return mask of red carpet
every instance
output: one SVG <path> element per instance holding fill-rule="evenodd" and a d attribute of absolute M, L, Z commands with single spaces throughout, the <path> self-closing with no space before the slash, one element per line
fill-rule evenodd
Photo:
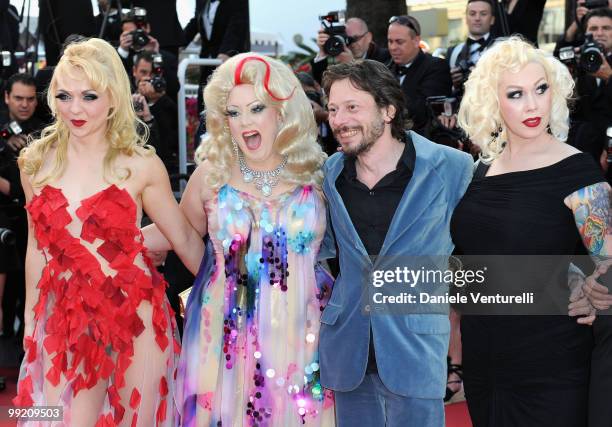
<path fill-rule="evenodd" d="M 465 402 L 460 402 L 445 406 L 446 418 L 446 427 L 472 427 L 471 423 Z M 0 393 L 0 406 L 11 406 L 11 399 L 16 395 L 16 384 L 18 373 L 18 368 L 13 368 L 9 369 L 5 368 L 0 368 L 0 376 L 6 376 L 6 389 Z M 0 427 L 14 427 L 16 423 L 4 421 L 5 422 L 0 421 Z M 2 418 L 6 418 L 5 414 L 2 414 Z"/>
<path fill-rule="evenodd" d="M 6 379 L 6 389 L 0 392 L 0 406 L 6 407 L 12 405 L 11 400 L 16 394 L 16 385 L 18 374 L 18 368 L 0 368 L 0 376 L 4 376 Z M 0 427 L 12 427 L 16 425 L 16 422 L 0 421 Z M 0 414 L 0 419 L 7 419 L 7 413 L 2 413 L 4 414 Z"/>
<path fill-rule="evenodd" d="M 446 427 L 472 427 L 472 424 L 469 415 L 466 403 L 464 401 L 445 406 L 446 420 Z"/>

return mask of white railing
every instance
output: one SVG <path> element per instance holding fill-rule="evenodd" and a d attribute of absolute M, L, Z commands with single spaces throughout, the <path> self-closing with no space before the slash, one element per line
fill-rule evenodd
<path fill-rule="evenodd" d="M 180 180 L 180 194 L 182 195 L 187 181 L 184 177 L 187 172 L 187 143 L 186 122 L 187 118 L 186 107 L 186 95 L 188 90 L 192 93 L 191 85 L 186 85 L 185 80 L 186 70 L 189 65 L 208 66 L 217 66 L 222 63 L 220 59 L 202 58 L 193 58 L 189 57 L 180 61 L 178 68 L 178 77 L 180 86 L 178 94 L 178 114 L 179 150 L 178 154 L 179 166 L 179 174 L 182 176 Z"/>

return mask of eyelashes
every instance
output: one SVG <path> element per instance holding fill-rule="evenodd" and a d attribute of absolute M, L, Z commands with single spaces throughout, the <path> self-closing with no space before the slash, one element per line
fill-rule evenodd
<path fill-rule="evenodd" d="M 518 99 L 522 96 L 523 92 L 522 90 L 515 90 L 507 93 L 507 95 L 506 95 L 508 99 Z M 536 88 L 536 92 L 539 96 L 540 95 L 544 94 L 550 87 L 548 83 L 543 83 Z"/>
<path fill-rule="evenodd" d="M 55 98 L 61 101 L 66 101 L 71 99 L 71 96 L 65 93 L 60 93 L 55 96 Z M 87 94 L 83 95 L 83 100 L 88 101 L 94 101 L 98 99 L 98 95 L 92 94 Z"/>
<path fill-rule="evenodd" d="M 537 87 L 537 92 L 541 94 L 545 93 L 549 88 L 549 85 L 546 83 L 544 83 Z"/>
<path fill-rule="evenodd" d="M 268 107 L 262 104 L 258 104 L 250 108 L 250 112 L 255 114 L 263 112 L 263 111 Z M 240 112 L 235 110 L 227 110 L 223 113 L 226 117 L 235 118 L 239 116 Z"/>

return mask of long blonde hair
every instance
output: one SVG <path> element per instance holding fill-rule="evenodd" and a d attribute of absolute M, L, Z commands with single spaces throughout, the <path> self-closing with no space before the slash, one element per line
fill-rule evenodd
<path fill-rule="evenodd" d="M 239 78 L 240 84 L 254 84 L 255 96 L 259 101 L 271 106 L 279 111 L 282 123 L 274 143 L 279 154 L 287 156 L 287 164 L 280 177 L 290 183 L 301 185 L 313 184 L 319 189 L 323 176 L 321 169 L 326 157 L 317 141 L 317 129 L 311 105 L 295 75 L 287 65 L 275 59 L 252 53 L 245 53 L 233 57 L 217 68 L 204 90 L 204 100 L 206 111 L 206 127 L 208 136 L 203 139 L 196 153 L 197 161 L 207 160 L 211 166 L 205 172 L 205 183 L 216 190 L 228 182 L 231 172 L 231 164 L 237 160 L 232 149 L 231 137 L 226 115 L 227 101 L 230 92 L 236 85 L 236 68 L 241 67 Z M 266 75 L 269 76 L 268 91 L 266 87 Z M 254 60 L 243 61 L 249 57 Z"/>
<path fill-rule="evenodd" d="M 518 36 L 513 36 L 505 40 L 496 42 L 493 46 L 486 50 L 471 73 L 465 85 L 465 91 L 458 114 L 458 125 L 467 133 L 471 140 L 481 148 L 483 161 L 490 162 L 502 153 L 507 134 L 501 115 L 498 94 L 499 79 L 504 71 L 516 73 L 529 63 L 537 63 L 543 67 L 552 93 L 550 118 L 549 123 L 551 133 L 560 141 L 567 140 L 569 125 L 569 115 L 568 100 L 573 92 L 574 82 L 567 68 L 558 60 L 551 55 L 533 46 Z M 502 125 L 502 133 L 494 139 L 491 134 L 497 132 Z"/>
<path fill-rule="evenodd" d="M 114 48 L 104 40 L 92 38 L 70 44 L 66 49 L 55 69 L 47 93 L 47 102 L 55 119 L 53 123 L 43 130 L 40 138 L 31 142 L 21 153 L 19 159 L 20 168 L 26 175 L 35 176 L 41 169 L 50 150 L 56 148 L 50 172 L 36 178 L 32 185 L 41 186 L 60 177 L 65 170 L 67 161 L 67 148 L 70 132 L 68 127 L 58 116 L 58 109 L 56 96 L 58 75 L 68 75 L 77 71 L 85 75 L 95 91 L 102 92 L 108 91 L 111 106 L 108 117 L 105 137 L 108 142 L 108 148 L 103 161 L 105 179 L 112 178 L 125 181 L 130 175 L 130 170 L 116 170 L 113 163 L 121 153 L 130 156 L 136 153 L 145 154 L 154 152 L 145 144 L 148 137 L 148 128 L 137 117 L 133 107 L 129 80 L 120 58 Z M 143 135 L 138 135 L 137 126 L 144 130 Z"/>

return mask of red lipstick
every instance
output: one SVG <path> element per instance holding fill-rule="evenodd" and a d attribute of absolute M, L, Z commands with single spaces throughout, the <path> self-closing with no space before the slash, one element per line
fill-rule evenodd
<path fill-rule="evenodd" d="M 86 122 L 86 120 L 71 120 L 71 122 L 75 127 L 79 127 L 83 126 Z"/>
<path fill-rule="evenodd" d="M 539 126 L 541 122 L 541 118 L 539 117 L 535 117 L 533 118 L 529 118 L 523 121 L 522 123 L 526 125 L 525 126 L 533 128 Z"/>

